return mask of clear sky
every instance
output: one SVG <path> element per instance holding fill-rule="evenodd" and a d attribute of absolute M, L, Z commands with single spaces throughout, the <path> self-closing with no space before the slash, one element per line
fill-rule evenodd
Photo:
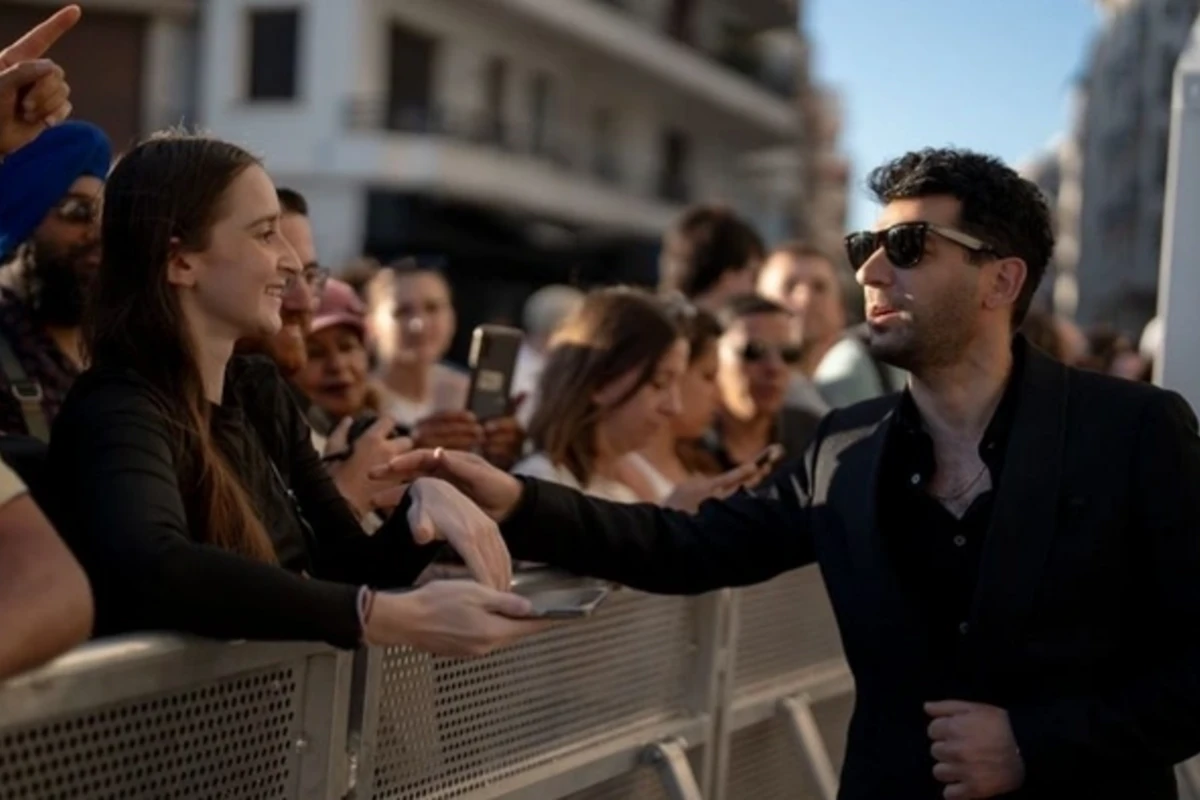
<path fill-rule="evenodd" d="M 1100 15 L 1090 0 L 805 0 L 807 23 L 813 42 L 817 78 L 840 92 L 844 109 L 843 149 L 853 164 L 850 209 L 850 227 L 864 227 L 873 220 L 876 208 L 862 187 L 868 169 L 911 148 L 951 144 L 996 154 L 1015 166 L 1040 150 L 1067 127 L 1070 85 L 1084 64 L 1087 46 L 1097 27 Z"/>

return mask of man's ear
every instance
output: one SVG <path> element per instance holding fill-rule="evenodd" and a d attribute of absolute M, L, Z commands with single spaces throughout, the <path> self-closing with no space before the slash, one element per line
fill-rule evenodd
<path fill-rule="evenodd" d="M 182 248 L 180 241 L 177 237 L 172 237 L 169 249 L 167 271 L 167 280 L 170 285 L 182 287 L 190 287 L 195 285 L 197 279 L 198 267 L 191 255 L 185 252 Z"/>
<path fill-rule="evenodd" d="M 996 309 L 1015 305 L 1028 278 L 1028 268 L 1023 259 L 1014 257 L 997 260 L 991 264 L 991 278 L 983 299 L 985 308 Z"/>

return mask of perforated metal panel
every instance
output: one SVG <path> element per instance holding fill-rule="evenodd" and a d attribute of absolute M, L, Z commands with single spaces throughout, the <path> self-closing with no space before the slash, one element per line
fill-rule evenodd
<path fill-rule="evenodd" d="M 672 800 L 659 770 L 651 765 L 646 765 L 626 774 L 618 776 L 588 789 L 570 794 L 563 800 Z M 695 779 L 699 782 L 703 748 L 694 748 L 687 753 Z"/>
<path fill-rule="evenodd" d="M 653 767 L 644 766 L 633 772 L 622 775 L 588 789 L 570 795 L 563 800 L 671 800 L 658 773 Z"/>
<path fill-rule="evenodd" d="M 771 719 L 746 728 L 733 735 L 730 750 L 730 760 L 725 797 L 729 800 L 822 800 L 819 788 L 813 779 L 803 755 L 781 719 Z"/>
<path fill-rule="evenodd" d="M 35 724 L 0 728 L 0 797 L 4 800 L 123 800 L 138 798 L 273 800 L 288 797 L 295 780 L 297 739 L 301 709 L 300 668 L 281 667 L 254 672 L 187 690 L 154 695 L 71 715 L 50 716 Z"/>
<path fill-rule="evenodd" d="M 594 619 L 568 623 L 486 659 L 467 661 L 434 658 L 398 648 L 385 653 L 378 703 L 378 731 L 372 797 L 396 800 L 415 800 L 429 796 L 452 797 L 550 761 L 564 752 L 624 736 L 642 726 L 689 716 L 686 701 L 693 653 L 694 603 L 685 598 L 651 596 L 625 590 L 615 593 Z"/>
<path fill-rule="evenodd" d="M 764 682 L 777 680 L 816 664 L 842 657 L 841 643 L 823 581 L 817 568 L 813 566 L 787 573 L 761 585 L 740 590 L 735 685 L 737 693 Z"/>

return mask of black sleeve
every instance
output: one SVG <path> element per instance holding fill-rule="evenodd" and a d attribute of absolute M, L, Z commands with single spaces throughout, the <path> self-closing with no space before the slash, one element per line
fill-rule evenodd
<path fill-rule="evenodd" d="M 723 587 L 753 584 L 815 561 L 810 525 L 809 478 L 816 448 L 813 444 L 804 458 L 796 461 L 794 469 L 777 473 L 770 485 L 754 494 L 743 492 L 724 501 L 707 501 L 695 516 L 649 504 L 622 504 L 591 498 L 569 488 L 531 478 L 523 478 L 525 486 L 521 505 L 501 528 L 515 558 L 544 562 L 580 574 L 611 580 L 645 591 L 675 594 L 696 594 Z"/>
<path fill-rule="evenodd" d="M 408 500 L 372 535 L 366 535 L 350 507 L 325 469 L 312 443 L 311 430 L 298 407 L 284 388 L 280 398 L 280 417 L 287 436 L 290 456 L 289 475 L 291 486 L 318 541 L 318 574 L 325 578 L 382 588 L 408 587 L 440 551 L 440 545 L 418 546 L 412 538 L 405 512 Z"/>
<path fill-rule="evenodd" d="M 1174 393 L 1160 393 L 1142 413 L 1133 466 L 1133 499 L 1129 526 L 1140 547 L 1144 547 L 1153 573 L 1153 614 L 1144 622 L 1152 627 L 1160 649 L 1145 656 L 1145 669 L 1135 678 L 1099 696 L 1083 696 L 1009 709 L 1012 726 L 1031 781 L 1044 777 L 1067 777 L 1079 770 L 1108 770 L 1117 765 L 1168 767 L 1200 753 L 1200 641 L 1195 634 L 1200 628 L 1200 446 L 1196 418 L 1184 400 Z"/>
<path fill-rule="evenodd" d="M 97 634 L 168 629 L 221 639 L 310 640 L 347 648 L 358 646 L 360 635 L 355 586 L 306 578 L 191 540 L 165 419 L 147 392 L 131 385 L 107 385 L 77 397 L 59 417 L 52 436 L 51 461 L 60 499 L 58 519 L 66 520 L 65 534 L 92 581 L 97 605 Z"/>

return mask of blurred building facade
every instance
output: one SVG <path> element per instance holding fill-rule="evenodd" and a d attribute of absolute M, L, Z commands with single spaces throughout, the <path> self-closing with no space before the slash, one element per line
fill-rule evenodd
<path fill-rule="evenodd" d="M 802 226 L 801 235 L 811 240 L 824 252 L 840 257 L 847 228 L 851 165 L 841 148 L 843 113 L 839 96 L 828 88 L 803 79 L 800 84 L 804 91 L 801 104 L 801 112 L 806 131 L 801 163 L 808 168 L 800 191 L 801 205 L 798 224 Z"/>
<path fill-rule="evenodd" d="M 48 54 L 62 65 L 69 76 L 75 117 L 96 123 L 107 131 L 118 153 L 150 131 L 195 120 L 197 67 L 196 49 L 199 0 L 92 0 L 83 2 L 83 20 Z M 1 0 L 0 5 L 0 42 L 10 43 L 65 3 L 42 0 Z"/>
<path fill-rule="evenodd" d="M 322 258 L 334 264 L 365 253 L 386 261 L 404 253 L 440 259 L 456 284 L 460 308 L 469 321 L 488 307 L 513 310 L 534 286 L 553 281 L 651 283 L 656 279 L 658 238 L 688 202 L 725 202 L 752 219 L 772 241 L 794 234 L 799 172 L 764 168 L 798 158 L 801 125 L 795 98 L 800 40 L 795 0 L 292 0 L 207 0 L 201 50 L 203 68 L 201 118 L 206 128 L 264 153 L 272 176 L 308 196 Z"/>
<path fill-rule="evenodd" d="M 1056 253 L 1055 301 L 1061 311 L 1074 315 L 1081 324 L 1107 323 L 1136 336 L 1155 312 L 1169 133 L 1171 91 L 1174 71 L 1200 7 L 1200 0 L 1097 0 L 1104 19 L 1079 86 L 1072 131 L 1058 152 L 1060 179 L 1058 198 L 1060 236 L 1069 242 Z"/>

